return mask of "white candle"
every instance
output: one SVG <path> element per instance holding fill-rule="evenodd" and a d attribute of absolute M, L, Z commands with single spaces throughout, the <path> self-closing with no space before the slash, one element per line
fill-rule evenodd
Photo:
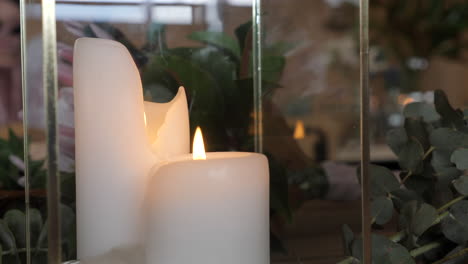
<path fill-rule="evenodd" d="M 144 102 L 147 128 L 149 142 L 153 152 L 159 159 L 164 160 L 177 155 L 189 153 L 190 140 L 189 135 L 189 118 L 188 109 L 185 91 L 183 87 L 180 87 L 178 93 L 171 102 L 165 103 L 160 103 Z"/>
<path fill-rule="evenodd" d="M 177 157 L 163 164 L 159 164 L 154 170 L 149 188 L 148 203 L 149 208 L 146 237 L 146 255 L 148 264 L 259 264 L 269 264 L 269 180 L 268 161 L 264 155 L 252 153 L 230 152 L 206 153 L 206 159 L 201 155 L 186 155 Z"/>
<path fill-rule="evenodd" d="M 168 157 L 189 152 L 189 140 L 188 113 L 185 95 L 182 89 L 171 104 L 148 104 L 144 107 L 140 76 L 131 56 L 126 48 L 117 42 L 108 40 L 83 38 L 78 40 L 75 45 L 74 62 L 75 114 L 77 217 L 77 236 L 78 258 L 85 258 L 104 254 L 112 249 L 140 243 L 141 212 L 149 171 L 158 161 L 157 157 Z M 157 129 L 147 132 L 144 118 L 146 110 L 148 129 Z M 166 115 L 160 123 L 154 114 Z M 166 144 L 156 144 L 155 149 L 150 146 L 160 141 Z"/>

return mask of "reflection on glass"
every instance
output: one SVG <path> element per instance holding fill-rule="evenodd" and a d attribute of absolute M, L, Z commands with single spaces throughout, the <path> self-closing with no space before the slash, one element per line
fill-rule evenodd
<path fill-rule="evenodd" d="M 26 222 L 25 189 L 27 164 L 24 160 L 23 125 L 21 112 L 22 108 L 22 99 L 20 43 L 20 12 L 19 1 L 4 0 L 0 2 L 0 217 L 2 221 L 2 227 L 0 231 L 3 251 L 0 257 L 4 263 L 18 263 L 26 260 L 26 249 L 27 245 L 26 232 Z M 8 246 L 19 248 L 22 252 L 8 252 Z"/>

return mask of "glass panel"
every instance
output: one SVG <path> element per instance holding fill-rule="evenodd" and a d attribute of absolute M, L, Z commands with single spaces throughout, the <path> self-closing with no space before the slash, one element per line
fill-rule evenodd
<path fill-rule="evenodd" d="M 21 33 L 20 24 L 20 7 L 18 1 L 0 1 L 0 215 L 2 219 L 1 230 L 3 252 L 0 256 L 5 263 L 15 263 L 26 260 L 26 251 L 27 241 L 26 237 L 25 190 L 27 164 L 24 160 L 23 123 L 21 116 L 22 100 L 21 60 L 20 37 Z"/>
<path fill-rule="evenodd" d="M 348 255 L 342 235 L 342 227 L 345 223 L 358 236 L 361 232 L 361 193 L 356 171 L 360 161 L 359 115 L 360 111 L 359 72 L 359 46 L 357 33 L 359 8 L 355 1 L 263 1 L 264 44 L 262 58 L 264 89 L 263 114 L 264 136 L 264 152 L 270 155 L 270 163 L 276 168 L 270 172 L 272 188 L 282 190 L 272 193 L 273 216 L 271 222 L 275 234 L 283 244 L 277 244 L 273 251 L 273 263 L 336 263 Z"/>
<path fill-rule="evenodd" d="M 196 126 L 202 126 L 207 151 L 254 151 L 254 136 L 253 101 L 254 88 L 252 58 L 252 1 L 231 0 L 227 1 L 207 1 L 158 0 L 150 2 L 134 1 L 56 1 L 58 73 L 58 95 L 55 102 L 56 106 L 59 149 L 58 164 L 60 175 L 61 254 L 63 261 L 78 258 L 77 241 L 82 234 L 76 231 L 77 214 L 75 174 L 75 96 L 73 74 L 73 64 L 78 59 L 73 57 L 73 46 L 76 39 L 86 37 L 116 40 L 121 43 L 129 50 L 142 78 L 144 101 L 163 103 L 173 99 L 181 85 L 185 85 L 190 113 L 190 131 L 192 136 Z M 34 263 L 46 263 L 47 255 L 51 256 L 51 244 L 47 244 L 46 233 L 47 206 L 44 200 L 46 185 L 43 163 L 34 164 L 33 160 L 44 160 L 49 153 L 45 139 L 45 126 L 50 124 L 51 119 L 45 116 L 44 97 L 51 95 L 49 90 L 44 95 L 42 83 L 42 52 L 41 37 L 43 33 L 40 27 L 44 4 L 31 0 L 27 5 L 27 57 L 29 61 L 27 75 L 29 82 L 27 93 L 29 127 L 40 134 L 32 139 L 31 151 L 39 149 L 40 155 L 31 159 L 30 172 L 31 203 L 30 208 L 31 249 L 30 253 Z M 98 194 L 108 191 L 103 185 L 96 185 Z M 110 92 L 103 102 L 115 100 L 115 96 Z M 105 163 L 106 158 L 92 153 L 100 162 Z M 103 219 L 95 215 L 87 214 L 87 218 Z M 34 195 L 36 190 L 41 193 L 40 198 Z M 58 226 L 50 226 L 52 230 L 57 230 Z M 40 237 L 36 230 L 42 230 Z M 104 250 L 100 255 L 108 253 Z M 40 172 L 40 177 L 35 175 Z"/>
<path fill-rule="evenodd" d="M 466 200 L 457 206 L 457 202 L 466 198 L 460 198 L 461 193 L 452 187 L 463 181 L 460 163 L 455 164 L 457 155 L 449 142 L 457 142 L 454 135 L 466 138 L 466 113 L 455 109 L 465 110 L 468 106 L 466 79 L 468 71 L 466 42 L 467 44 L 468 1 L 370 1 L 370 25 L 371 47 L 370 51 L 372 96 L 371 94 L 372 156 L 374 163 L 384 166 L 392 171 L 401 182 L 400 185 L 393 179 L 394 193 L 392 206 L 399 215 L 395 213 L 383 227 L 374 225 L 373 232 L 383 234 L 397 241 L 417 258 L 417 263 L 463 263 L 467 261 L 466 252 L 457 248 L 461 241 L 454 239 L 449 230 L 454 230 L 458 225 L 448 219 L 431 222 L 430 229 L 416 222 L 411 228 L 423 228 L 409 239 L 401 237 L 403 226 L 398 224 L 407 221 L 411 217 L 419 218 L 411 213 L 407 215 L 403 213 L 417 207 L 413 200 L 425 202 L 425 211 L 430 212 L 424 219 L 444 219 L 446 210 L 453 212 L 466 207 Z M 467 156 L 460 152 L 459 156 L 466 160 Z M 463 148 L 463 143 L 459 142 L 454 145 Z M 436 245 L 428 254 L 428 248 Z M 419 242 L 413 245 L 409 240 Z M 404 194 L 412 194 L 405 198 Z"/>

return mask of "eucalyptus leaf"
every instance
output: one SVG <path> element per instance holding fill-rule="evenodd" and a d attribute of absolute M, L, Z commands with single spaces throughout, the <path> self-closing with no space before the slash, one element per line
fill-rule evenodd
<path fill-rule="evenodd" d="M 468 134 L 449 128 L 438 128 L 433 131 L 430 136 L 430 140 L 432 145 L 434 146 L 436 150 L 445 151 L 450 153 L 459 148 L 468 147 Z"/>
<path fill-rule="evenodd" d="M 415 264 L 415 262 L 408 250 L 400 244 L 396 243 L 385 237 L 377 234 L 372 234 L 372 264 L 392 264 L 396 263 L 401 264 Z M 361 238 L 354 240 L 353 247 L 353 257 L 359 260 L 362 260 L 362 239 Z"/>
<path fill-rule="evenodd" d="M 350 227 L 346 224 L 345 223 L 342 227 L 342 231 L 344 244 L 346 255 L 351 255 L 352 253 L 352 246 L 354 239 L 355 241 L 355 236 L 353 232 Z"/>
<path fill-rule="evenodd" d="M 386 137 L 386 141 L 389 146 L 396 155 L 397 155 L 397 157 L 401 150 L 405 145 L 408 140 L 408 138 L 406 132 L 404 128 L 396 128 L 387 132 Z"/>
<path fill-rule="evenodd" d="M 438 183 L 445 186 L 449 186 L 452 182 L 463 174 L 463 172 L 459 170 L 455 167 L 448 167 L 444 168 L 439 168 L 437 172 L 436 171 L 436 176 L 438 180 Z"/>
<path fill-rule="evenodd" d="M 13 234 L 6 224 L 1 218 L 0 221 L 0 241 L 3 249 L 11 250 L 15 252 L 16 252 L 17 248 L 16 246 L 16 242 L 15 238 Z"/>
<path fill-rule="evenodd" d="M 431 163 L 431 164 L 437 173 L 438 172 L 442 170 L 453 166 L 452 162 L 450 161 L 450 157 L 451 153 L 447 151 L 439 150 L 434 150 L 432 154 Z"/>
<path fill-rule="evenodd" d="M 16 241 L 17 247 L 22 248 L 26 247 L 26 217 L 24 213 L 19 210 L 15 209 L 6 212 L 3 218 L 4 222 L 11 231 L 14 236 Z"/>
<path fill-rule="evenodd" d="M 421 144 L 414 138 L 412 138 L 405 143 L 398 154 L 399 163 L 402 168 L 415 174 L 422 172 L 423 168 L 423 163 L 422 163 L 424 155 L 424 150 Z"/>
<path fill-rule="evenodd" d="M 464 121 L 464 117 L 462 112 L 453 108 L 450 104 L 446 95 L 442 90 L 436 90 L 434 100 L 436 110 L 442 118 L 443 125 L 453 129 L 462 130 L 466 129 L 466 125 Z"/>
<path fill-rule="evenodd" d="M 393 202 L 393 203 L 397 209 L 401 210 L 405 204 L 411 201 L 417 201 L 422 202 L 422 198 L 414 191 L 406 188 L 402 188 L 392 192 L 391 195 Z"/>
<path fill-rule="evenodd" d="M 413 223 L 413 231 L 416 236 L 421 236 L 424 232 L 435 224 L 438 216 L 437 211 L 434 207 L 428 204 L 424 203 L 422 203 L 416 212 L 415 216 L 414 214 L 412 225 Z"/>
<path fill-rule="evenodd" d="M 43 220 L 40 211 L 32 208 L 29 212 L 30 218 L 30 224 L 29 222 L 30 228 L 30 238 L 33 246 L 38 241 L 41 231 L 43 227 Z"/>
<path fill-rule="evenodd" d="M 466 109 L 463 111 L 464 115 L 464 119 L 467 120 L 468 120 L 468 109 Z"/>
<path fill-rule="evenodd" d="M 378 264 L 390 263 L 409 264 L 416 264 L 410 253 L 406 248 L 399 244 L 394 242 L 383 236 L 377 235 L 372 235 L 372 247 L 373 263 Z"/>
<path fill-rule="evenodd" d="M 468 176 L 461 176 L 461 177 L 455 180 L 454 180 L 453 184 L 455 188 L 460 194 L 464 195 L 468 195 Z"/>
<path fill-rule="evenodd" d="M 234 39 L 228 35 L 222 32 L 194 32 L 187 37 L 190 39 L 206 43 L 222 49 L 223 50 L 227 51 L 232 55 L 238 60 L 240 60 L 240 47 L 238 42 Z"/>
<path fill-rule="evenodd" d="M 425 203 L 421 203 L 417 201 L 411 201 L 404 206 L 401 212 L 400 217 L 400 225 L 404 227 L 408 232 L 416 237 L 420 236 L 431 227 L 435 224 L 438 216 L 437 211 L 434 207 L 430 205 Z"/>
<path fill-rule="evenodd" d="M 371 164 L 369 167 L 369 171 L 371 180 L 371 191 L 372 197 L 377 198 L 375 197 L 385 196 L 396 190 L 400 188 L 400 184 L 395 176 L 390 170 L 385 167 Z"/>
<path fill-rule="evenodd" d="M 434 108 L 433 106 L 426 103 L 420 102 L 415 102 L 407 105 L 406 106 L 403 113 L 406 118 L 414 118 L 416 119 L 421 118 L 426 122 L 434 122 L 439 120 L 440 116 Z"/>
<path fill-rule="evenodd" d="M 453 152 L 450 159 L 452 163 L 456 164 L 456 167 L 460 170 L 467 170 L 468 168 L 468 148 L 461 148 L 463 149 L 458 149 Z"/>
<path fill-rule="evenodd" d="M 423 148 L 423 151 L 426 151 L 430 146 L 429 140 L 429 136 L 426 125 L 422 120 L 418 119 L 405 118 L 405 122 L 404 127 L 408 138 L 410 139 L 414 139 L 420 143 Z"/>
<path fill-rule="evenodd" d="M 393 203 L 391 199 L 387 197 L 383 196 L 382 197 L 378 197 L 372 201 L 371 206 L 371 210 L 372 222 L 374 222 L 379 225 L 383 225 L 389 222 L 391 219 L 393 215 Z"/>
<path fill-rule="evenodd" d="M 468 201 L 464 200 L 459 202 L 452 206 L 449 210 L 449 215 L 442 220 L 442 231 L 446 238 L 450 240 L 455 243 L 460 244 L 466 243 L 468 240 Z"/>

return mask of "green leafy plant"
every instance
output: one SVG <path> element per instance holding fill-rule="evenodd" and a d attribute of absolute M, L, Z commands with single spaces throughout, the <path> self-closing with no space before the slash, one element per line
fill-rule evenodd
<path fill-rule="evenodd" d="M 21 179 L 24 175 L 24 167 L 25 165 L 23 159 L 24 155 L 23 142 L 23 138 L 18 137 L 12 130 L 9 130 L 9 135 L 7 140 L 0 138 L 0 190 L 6 190 L 10 191 L 15 190 L 24 190 L 24 186 L 21 184 Z M 45 179 L 44 160 L 33 160 L 30 156 L 29 170 L 30 168 L 30 182 L 31 188 L 44 188 L 45 184 Z"/>
<path fill-rule="evenodd" d="M 29 235 L 31 250 L 31 259 L 33 264 L 43 264 L 47 263 L 47 254 L 48 250 L 47 235 L 48 234 L 47 221 L 38 209 L 29 209 L 29 223 L 27 223 L 26 216 L 23 211 L 17 209 L 13 209 L 6 212 L 0 220 L 0 263 L 13 264 L 17 264 L 26 263 L 27 239 L 27 235 Z M 75 221 L 75 215 L 72 209 L 62 204 L 61 209 L 61 217 L 63 220 L 61 224 L 62 246 L 62 256 L 66 259 L 71 259 L 75 257 L 76 241 L 75 236 L 76 232 Z M 29 234 L 26 233 L 26 225 L 29 225 Z"/>
<path fill-rule="evenodd" d="M 45 160 L 33 160 L 29 156 L 30 207 L 35 206 L 39 209 L 30 209 L 28 223 L 25 215 L 24 188 L 25 166 L 29 165 L 23 161 L 24 153 L 24 139 L 15 135 L 10 129 L 8 139 L 0 139 L 0 193 L 3 197 L 0 209 L 0 215 L 4 215 L 0 222 L 0 263 L 26 263 L 26 226 L 29 225 L 29 233 L 31 244 L 32 263 L 39 264 L 47 264 L 47 221 L 44 221 L 46 194 L 46 171 L 44 166 Z M 76 239 L 74 206 L 75 202 L 75 182 L 74 173 L 61 172 L 62 201 L 61 214 L 62 224 L 62 246 L 64 259 L 72 259 L 76 257 Z"/>
<path fill-rule="evenodd" d="M 387 143 L 396 155 L 402 171 L 398 177 L 387 168 L 375 165 L 370 166 L 372 204 L 371 209 L 374 231 L 379 229 L 393 219 L 398 221 L 399 231 L 389 237 L 376 233 L 372 235 L 373 263 L 431 263 L 435 264 L 452 263 L 465 263 L 468 259 L 468 137 L 467 112 L 452 108 L 445 94 L 441 91 L 435 91 L 435 108 L 429 104 L 417 102 L 407 105 L 404 110 L 405 126 L 388 132 Z M 362 239 L 355 236 L 348 226 L 344 226 L 343 231 L 347 253 L 350 257 L 339 263 L 360 263 L 362 256 Z"/>

